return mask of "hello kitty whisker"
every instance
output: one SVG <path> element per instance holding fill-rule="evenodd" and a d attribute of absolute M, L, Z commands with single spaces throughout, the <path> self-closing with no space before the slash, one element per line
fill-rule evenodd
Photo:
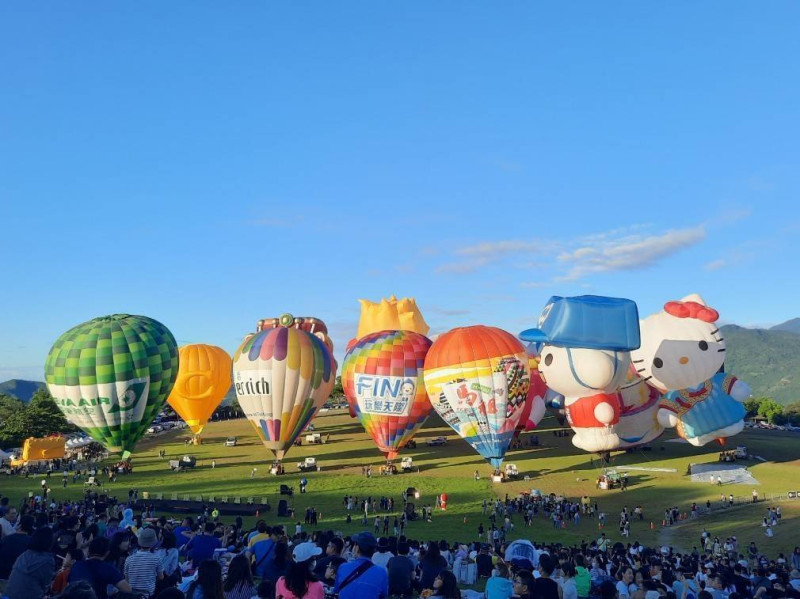
<path fill-rule="evenodd" d="M 644 362 L 643 358 L 642 360 L 632 360 L 632 363 L 639 363 Z"/>
<path fill-rule="evenodd" d="M 724 352 L 727 350 L 724 348 L 716 350 L 719 352 Z"/>
<path fill-rule="evenodd" d="M 719 328 L 716 329 L 712 331 L 711 332 L 712 335 L 714 335 L 719 332 Z"/>
<path fill-rule="evenodd" d="M 722 338 L 718 339 L 715 341 L 720 342 L 724 341 L 724 338 Z"/>
<path fill-rule="evenodd" d="M 637 369 L 637 372 L 642 372 L 646 370 L 646 368 L 641 368 L 643 369 Z"/>

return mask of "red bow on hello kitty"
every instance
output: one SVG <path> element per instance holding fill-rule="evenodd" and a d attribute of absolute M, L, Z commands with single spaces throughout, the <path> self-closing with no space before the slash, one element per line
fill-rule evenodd
<path fill-rule="evenodd" d="M 678 318 L 695 318 L 710 323 L 715 322 L 719 317 L 719 313 L 715 310 L 702 304 L 692 301 L 683 302 L 679 301 L 673 301 L 665 303 L 664 310 L 669 314 Z"/>

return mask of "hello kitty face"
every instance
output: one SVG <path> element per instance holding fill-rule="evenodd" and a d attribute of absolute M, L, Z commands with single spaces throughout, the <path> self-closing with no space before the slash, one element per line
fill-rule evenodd
<path fill-rule="evenodd" d="M 700 296 L 693 295 L 679 301 L 666 304 L 665 310 L 640 321 L 641 347 L 631 353 L 632 362 L 638 373 L 646 382 L 662 391 L 679 390 L 697 386 L 715 375 L 724 363 L 725 349 L 724 341 L 715 322 L 719 314 L 707 307 Z"/>
<path fill-rule="evenodd" d="M 539 363 L 539 371 L 542 375 L 546 384 L 551 390 L 568 398 L 577 398 L 604 392 L 612 392 L 617 389 L 624 378 L 630 363 L 629 353 L 625 352 L 579 348 L 565 348 L 545 344 L 541 351 L 541 359 Z"/>

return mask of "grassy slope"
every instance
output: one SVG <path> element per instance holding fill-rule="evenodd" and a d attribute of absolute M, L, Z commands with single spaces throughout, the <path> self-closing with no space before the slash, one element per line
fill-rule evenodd
<path fill-rule="evenodd" d="M 725 369 L 748 383 L 756 397 L 771 397 L 780 403 L 786 405 L 800 400 L 800 378 L 797 374 L 800 370 L 800 333 L 777 330 L 747 329 L 731 325 L 721 327 L 727 346 Z"/>
<path fill-rule="evenodd" d="M 321 528 L 353 532 L 361 528 L 357 520 L 346 526 L 342 497 L 347 494 L 394 497 L 399 503 L 402 490 L 412 485 L 422 493 L 418 505 L 434 503 L 436 494 L 446 492 L 451 497 L 448 512 L 436 512 L 432 523 L 412 522 L 407 534 L 417 538 L 474 540 L 479 522 L 487 522 L 479 511 L 482 499 L 534 489 L 577 497 L 585 494 L 599 501 L 600 509 L 608 514 L 607 534 L 614 540 L 622 540 L 616 529 L 617 515 L 623 506 L 644 505 L 646 516 L 644 523 L 634 522 L 631 539 L 647 543 L 667 543 L 690 550 L 704 525 L 718 534 L 737 534 L 742 541 L 754 540 L 776 551 L 789 551 L 800 537 L 800 504 L 782 503 L 785 516 L 769 545 L 759 526 L 765 503 L 755 508 L 742 508 L 662 531 L 660 525 L 664 508 L 675 505 L 684 510 L 694 501 L 718 500 L 720 488 L 691 482 L 684 474 L 690 463 L 717 461 L 717 447 L 695 448 L 685 444 L 665 443 L 669 433 L 654 444 L 653 451 L 615 455 L 614 464 L 618 469 L 628 465 L 677 469 L 676 473 L 630 471 L 630 490 L 596 491 L 594 482 L 602 469 L 590 463 L 590 456 L 574 448 L 568 439 L 556 438 L 548 431 L 540 432 L 541 447 L 511 451 L 506 461 L 514 463 L 532 479 L 492 485 L 489 481 L 490 467 L 436 418 L 420 432 L 418 449 L 408 451 L 422 472 L 384 477 L 362 478 L 361 465 L 379 465 L 383 459 L 358 423 L 339 411 L 320 415 L 315 421 L 318 433 L 331 433 L 330 445 L 294 447 L 285 461 L 289 474 L 277 478 L 268 475 L 269 459 L 245 419 L 211 424 L 206 431 L 204 445 L 187 450 L 183 443 L 188 432 L 171 432 L 141 442 L 134 461 L 135 472 L 110 488 L 121 498 L 131 488 L 156 492 L 212 496 L 268 497 L 273 506 L 278 502 L 277 488 L 282 482 L 297 487 L 300 477 L 309 478 L 308 494 L 293 497 L 293 506 L 300 514 L 310 505 L 322 512 Z M 750 470 L 760 482 L 759 492 L 775 494 L 787 492 L 787 483 L 799 488 L 800 436 L 776 431 L 748 431 L 735 439 L 768 462 L 750 462 Z M 524 529 L 518 520 L 513 536 L 570 543 L 597 537 L 597 522 L 585 518 L 580 525 L 557 531 L 541 517 L 531 529 Z M 36 479 L 0 478 L 0 492 L 16 499 L 39 487 Z M 166 461 L 190 452 L 198 457 L 198 469 L 185 473 L 171 473 Z M 295 463 L 307 456 L 316 456 L 323 469 L 320 473 L 296 473 Z M 62 491 L 57 476 L 52 484 L 55 497 L 78 497 L 83 492 L 78 484 Z M 721 491 L 748 498 L 752 489 L 744 485 L 728 485 Z M 424 439 L 445 434 L 450 441 L 443 447 L 426 447 Z M 225 437 L 238 435 L 239 446 L 223 447 Z M 556 424 L 550 417 L 539 426 L 545 430 Z M 168 458 L 159 460 L 156 452 L 166 447 Z M 472 480 L 476 468 L 481 472 L 481 481 Z M 251 468 L 258 467 L 258 476 L 250 480 Z M 656 522 L 656 530 L 649 530 L 650 518 Z M 216 469 L 211 469 L 211 457 L 216 458 Z"/>

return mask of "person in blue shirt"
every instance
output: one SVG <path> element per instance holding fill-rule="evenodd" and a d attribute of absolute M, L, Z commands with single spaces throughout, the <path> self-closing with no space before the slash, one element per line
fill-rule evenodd
<path fill-rule="evenodd" d="M 372 563 L 371 558 L 377 546 L 377 539 L 370 532 L 362 532 L 354 538 L 355 543 L 354 552 L 355 560 L 340 566 L 337 572 L 334 592 L 338 593 L 339 599 L 386 599 L 388 595 L 388 575 L 386 569 L 379 567 Z"/>
<path fill-rule="evenodd" d="M 190 539 L 189 535 L 183 533 L 191 533 L 193 529 L 194 525 L 193 519 L 190 517 L 186 517 L 180 525 L 173 530 L 176 542 L 176 545 L 179 550 L 183 548 Z"/>
<path fill-rule="evenodd" d="M 89 558 L 75 563 L 71 568 L 68 580 L 70 584 L 79 581 L 88 581 L 92 586 L 98 599 L 107 599 L 107 588 L 114 585 L 120 592 L 131 593 L 132 589 L 120 570 L 111 563 L 104 560 L 110 549 L 110 541 L 102 536 L 92 540 L 88 547 Z"/>
<path fill-rule="evenodd" d="M 513 585 L 508 566 L 504 563 L 498 563 L 496 568 L 497 572 L 487 582 L 485 590 L 486 599 L 509 599 L 513 594 Z"/>
<path fill-rule="evenodd" d="M 213 534 L 216 527 L 212 522 L 206 522 L 203 533 L 197 534 L 191 538 L 184 548 L 188 557 L 192 560 L 193 564 L 198 564 L 205 560 L 212 559 L 214 550 L 221 547 L 221 541 Z"/>

